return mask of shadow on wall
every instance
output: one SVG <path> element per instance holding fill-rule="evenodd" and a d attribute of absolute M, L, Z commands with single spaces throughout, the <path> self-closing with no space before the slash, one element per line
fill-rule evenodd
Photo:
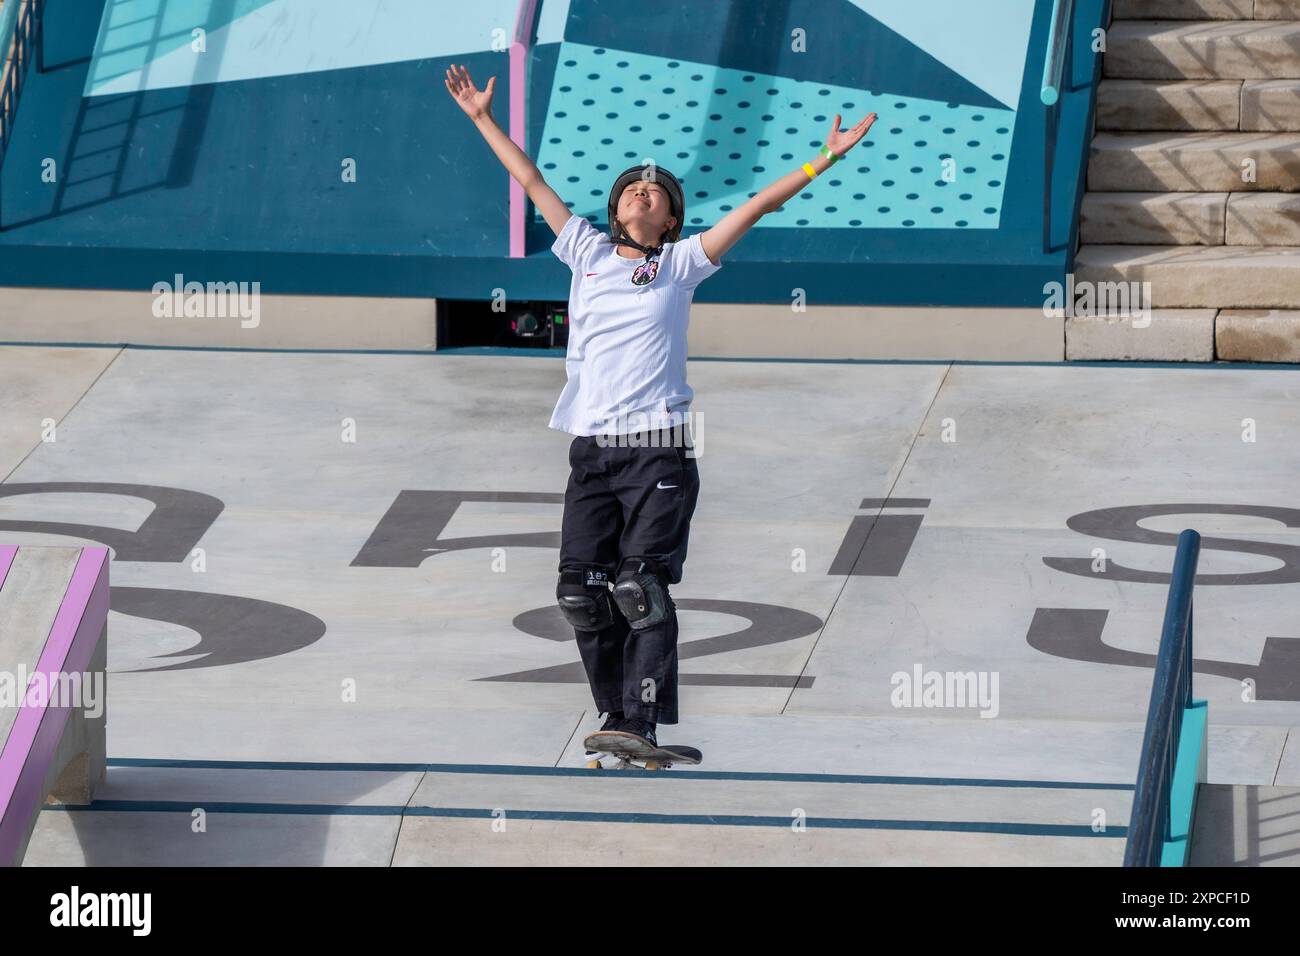
<path fill-rule="evenodd" d="M 183 188 L 190 185 L 210 111 L 213 85 L 205 84 L 168 89 L 78 98 L 76 119 L 58 158 L 58 178 L 47 209 L 37 215 L 5 224 L 7 228 L 40 222 L 159 188 Z M 94 63 L 112 62 L 114 58 L 129 54 L 132 61 L 148 64 L 163 52 L 197 43 L 190 26 L 176 27 L 177 17 L 169 17 L 169 6 L 182 5 L 180 0 L 152 0 L 152 10 L 137 0 L 104 0 L 103 19 L 93 52 L 80 56 L 60 51 L 58 62 L 46 62 L 45 74 L 77 69 L 82 83 Z M 206 23 L 219 24 L 231 21 L 239 0 L 209 0 Z M 47 57 L 54 51 L 60 4 L 84 0 L 51 0 L 46 9 Z M 200 57 L 220 59 L 224 49 L 219 45 L 196 50 L 196 73 Z M 193 1 L 183 2 L 188 22 L 193 22 Z M 204 70 L 220 66 L 204 59 Z M 147 79 L 147 64 L 141 75 Z"/>

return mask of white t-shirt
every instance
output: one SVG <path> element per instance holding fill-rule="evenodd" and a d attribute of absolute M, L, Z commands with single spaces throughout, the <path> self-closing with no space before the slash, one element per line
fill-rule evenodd
<path fill-rule="evenodd" d="M 646 275 L 644 255 L 631 259 L 620 256 L 615 245 L 583 216 L 573 214 L 556 238 L 551 251 L 572 270 L 568 317 L 569 331 L 566 358 L 567 381 L 550 420 L 551 428 L 582 436 L 625 433 L 681 425 L 694 393 L 686 382 L 689 309 L 696 286 L 719 269 L 704 253 L 698 233 L 683 241 L 665 244 L 650 282 L 640 285 L 633 283 L 634 274 Z"/>

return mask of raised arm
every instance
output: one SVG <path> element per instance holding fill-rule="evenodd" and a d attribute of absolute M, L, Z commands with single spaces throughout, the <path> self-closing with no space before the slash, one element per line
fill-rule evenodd
<path fill-rule="evenodd" d="M 495 76 L 490 78 L 484 90 L 477 89 L 464 66 L 453 66 L 446 71 L 445 85 L 462 110 L 468 115 L 511 176 L 520 184 L 557 236 L 573 214 L 563 201 L 545 181 L 540 171 L 528 155 L 516 145 L 495 121 L 491 114 L 491 102 L 494 90 Z"/>
<path fill-rule="evenodd" d="M 701 234 L 701 242 L 704 252 L 714 264 L 754 225 L 766 214 L 775 211 L 811 182 L 807 174 L 801 167 L 772 183 L 725 216 L 715 225 Z M 825 144 L 837 156 L 841 158 L 861 140 L 877 119 L 876 113 L 871 113 L 850 130 L 839 131 L 841 116 L 837 113 Z M 820 152 L 808 162 L 818 175 L 831 165 L 833 161 Z"/>

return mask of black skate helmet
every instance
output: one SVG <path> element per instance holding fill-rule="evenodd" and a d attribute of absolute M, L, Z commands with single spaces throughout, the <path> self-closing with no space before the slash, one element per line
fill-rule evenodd
<path fill-rule="evenodd" d="M 670 171 L 654 163 L 634 165 L 618 175 L 612 187 L 608 204 L 608 218 L 611 242 L 629 245 L 646 253 L 648 257 L 661 251 L 663 243 L 679 241 L 684 216 L 684 193 L 678 180 Z M 639 179 L 655 182 L 664 188 L 669 198 L 671 215 L 678 221 L 660 237 L 658 246 L 650 248 L 642 246 L 626 236 L 616 220 L 618 202 L 624 189 Z"/>

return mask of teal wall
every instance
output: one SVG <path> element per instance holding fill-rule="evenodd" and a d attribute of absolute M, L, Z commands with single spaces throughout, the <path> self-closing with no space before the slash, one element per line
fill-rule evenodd
<path fill-rule="evenodd" d="M 536 214 L 529 214 L 527 258 L 508 258 L 508 177 L 441 85 L 448 63 L 465 63 L 480 82 L 497 75 L 495 115 L 509 125 L 508 56 L 499 50 L 512 34 L 517 0 L 51 0 L 47 0 L 47 71 L 29 78 L 0 183 L 0 283 L 145 289 L 177 272 L 201 281 L 260 281 L 264 291 L 486 298 L 507 282 L 513 298 L 565 298 L 568 272 L 548 251 L 553 235 Z M 873 110 L 880 120 L 856 150 L 750 232 L 727 256 L 725 269 L 697 292 L 697 301 L 787 302 L 797 286 L 816 304 L 1041 305 L 1043 283 L 1063 277 L 1077 214 L 1097 63 L 1087 44 L 1106 0 L 1078 0 L 1073 90 L 1064 96 L 1056 158 L 1053 251 L 1043 252 L 1042 217 L 1046 109 L 1037 101 L 1052 0 L 734 0 L 709 4 L 678 0 L 657 4 L 654 18 L 630 18 L 622 0 L 543 0 L 530 69 L 528 148 L 550 183 L 575 210 L 603 227 L 608 186 L 619 170 L 650 157 L 680 176 L 687 191 L 687 234 L 704 228 L 815 153 L 837 112 L 849 125 Z M 356 182 L 343 181 L 343 163 L 356 161 Z"/>

